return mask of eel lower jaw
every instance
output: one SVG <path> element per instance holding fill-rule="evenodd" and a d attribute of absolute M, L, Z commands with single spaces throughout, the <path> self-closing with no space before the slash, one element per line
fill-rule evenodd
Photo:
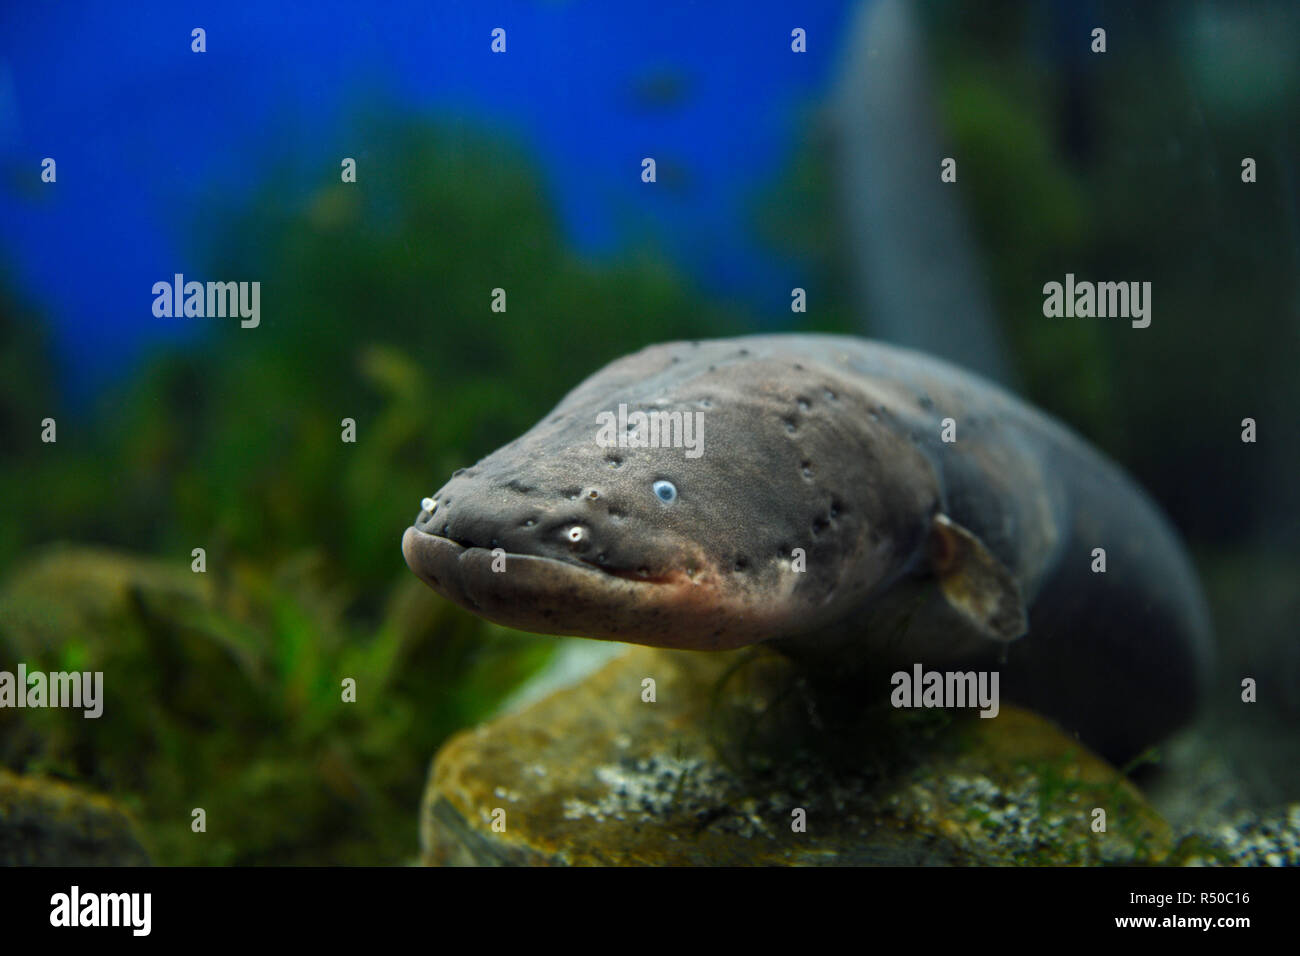
<path fill-rule="evenodd" d="M 402 550 L 409 568 L 434 590 L 455 603 L 497 624 L 536 633 L 587 637 L 674 648 L 705 649 L 735 648 L 761 640 L 766 636 L 753 630 L 756 622 L 737 612 L 715 585 L 678 571 L 652 577 L 616 572 L 549 557 L 504 552 L 504 563 L 487 548 L 462 545 L 454 540 L 408 527 L 403 535 Z"/>

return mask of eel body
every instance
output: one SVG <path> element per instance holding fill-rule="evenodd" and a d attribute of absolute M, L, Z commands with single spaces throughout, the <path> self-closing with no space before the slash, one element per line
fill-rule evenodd
<path fill-rule="evenodd" d="M 813 667 L 850 676 L 900 666 L 997 669 L 1004 695 L 1039 710 L 1114 760 L 1127 759 L 1190 718 L 1207 679 L 1211 650 L 1208 616 L 1194 571 L 1169 523 L 1131 478 L 1069 429 L 988 381 L 923 354 L 847 336 L 771 335 L 656 345 L 615 361 L 577 386 L 533 429 L 452 478 L 428 500 L 402 540 L 409 567 L 436 591 L 487 619 L 524 630 L 702 650 L 731 648 L 766 641 Z"/>

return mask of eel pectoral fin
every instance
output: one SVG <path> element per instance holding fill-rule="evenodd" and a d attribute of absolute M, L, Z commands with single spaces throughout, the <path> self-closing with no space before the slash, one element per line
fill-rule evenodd
<path fill-rule="evenodd" d="M 1011 572 L 984 544 L 978 537 L 942 513 L 933 518 L 929 540 L 929 557 L 931 566 L 938 579 L 940 594 L 948 606 L 964 622 L 985 638 L 1003 642 L 1014 640 L 1025 634 L 1028 628 L 1028 615 L 1020 587 Z"/>

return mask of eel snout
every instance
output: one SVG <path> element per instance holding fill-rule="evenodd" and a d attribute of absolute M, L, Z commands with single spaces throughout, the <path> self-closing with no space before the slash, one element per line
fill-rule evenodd
<path fill-rule="evenodd" d="M 572 561 L 466 545 L 412 526 L 404 532 L 402 547 L 407 564 L 426 584 L 453 602 L 496 623 L 536 633 L 579 636 L 685 649 L 719 649 L 739 647 L 768 637 L 767 623 L 758 615 L 739 613 L 718 587 L 716 578 L 675 571 L 645 579 L 613 574 Z"/>

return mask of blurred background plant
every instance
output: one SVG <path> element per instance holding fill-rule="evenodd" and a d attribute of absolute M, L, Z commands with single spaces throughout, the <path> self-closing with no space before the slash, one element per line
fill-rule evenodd
<path fill-rule="evenodd" d="M 615 265 L 593 270 L 567 251 L 535 173 L 516 149 L 461 125 L 392 124 L 365 132 L 380 172 L 363 192 L 327 182 L 301 203 L 283 203 L 272 184 L 226 218 L 212 250 L 213 274 L 259 275 L 277 316 L 253 333 L 228 332 L 195 345 L 161 349 L 89 416 L 63 421 L 57 445 L 42 444 L 30 425 L 59 405 L 41 325 L 6 297 L 0 311 L 7 365 L 0 488 L 8 509 L 1 565 L 13 571 L 0 604 L 0 652 L 33 668 L 104 670 L 111 720 L 68 721 L 59 711 L 0 711 L 5 762 L 17 769 L 61 775 L 128 796 L 148 825 L 146 840 L 165 863 L 395 863 L 413 848 L 414 816 L 427 762 L 447 733 L 479 719 L 546 660 L 555 641 L 505 631 L 445 604 L 407 572 L 396 543 L 424 495 L 445 476 L 524 430 L 589 370 L 637 346 L 668 338 L 725 334 L 741 327 L 735 315 L 706 303 L 652 251 L 632 249 Z M 204 807 L 211 822 L 208 842 L 188 840 L 191 807 Z M 488 313 L 489 293 L 509 274 L 508 310 Z M 50 541 L 94 541 L 123 550 L 38 549 Z M 189 571 L 193 547 L 206 548 L 207 575 Z M 357 706 L 341 703 L 341 680 L 357 681 Z M 358 421 L 356 444 L 340 441 L 344 417 Z"/>

